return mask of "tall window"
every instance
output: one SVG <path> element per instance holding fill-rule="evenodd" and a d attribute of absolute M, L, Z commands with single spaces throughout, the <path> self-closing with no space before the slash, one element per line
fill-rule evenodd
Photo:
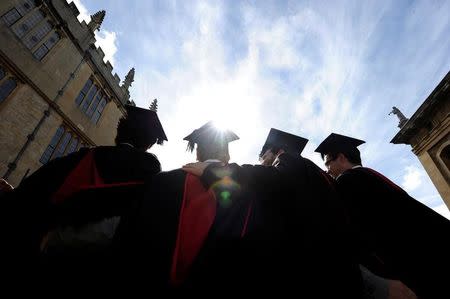
<path fill-rule="evenodd" d="M 33 54 L 36 59 L 41 60 L 54 46 L 60 38 L 59 34 L 55 32 L 52 24 L 42 11 L 37 8 L 34 1 L 30 0 L 25 0 L 19 5 L 13 8 L 3 15 L 2 18 L 4 22 L 23 43 Z"/>
<path fill-rule="evenodd" d="M 83 88 L 78 96 L 75 101 L 76 104 L 79 105 L 80 105 L 84 98 L 88 92 L 93 83 L 93 82 L 90 78 L 85 84 Z"/>
<path fill-rule="evenodd" d="M 57 130 L 46 149 L 40 158 L 40 162 L 44 164 L 53 159 L 59 157 L 72 153 L 78 149 L 84 143 L 80 142 L 80 138 L 73 132 L 72 132 L 63 126 L 60 126 Z"/>
<path fill-rule="evenodd" d="M 36 7 L 34 1 L 28 0 L 24 0 L 21 5 L 15 7 L 2 16 L 2 18 L 7 25 L 9 26 L 13 25 L 13 24 L 24 16 L 34 8 Z"/>
<path fill-rule="evenodd" d="M 102 92 L 100 91 L 95 98 L 95 99 L 90 106 L 86 113 L 89 117 L 92 117 L 93 114 L 95 110 L 96 110 L 99 103 L 102 98 L 104 97 Z"/>
<path fill-rule="evenodd" d="M 63 126 L 60 126 L 57 130 L 50 143 L 44 152 L 40 160 L 40 162 L 44 164 L 47 163 L 50 159 L 55 149 L 61 138 L 64 133 L 65 130 Z"/>
<path fill-rule="evenodd" d="M 0 102 L 4 101 L 12 91 L 17 85 L 16 81 L 14 79 L 10 78 L 7 78 L 0 86 Z"/>
<path fill-rule="evenodd" d="M 92 122 L 97 123 L 107 103 L 105 98 L 104 97 L 98 106 L 98 109 L 97 107 L 96 111 L 92 117 Z"/>
<path fill-rule="evenodd" d="M 0 103 L 4 101 L 11 93 L 15 88 L 17 86 L 17 82 L 15 78 L 9 75 L 4 68 L 0 65 Z"/>
<path fill-rule="evenodd" d="M 80 92 L 78 96 L 76 97 L 75 102 L 86 115 L 86 116 L 90 118 L 92 122 L 96 124 L 99 120 L 104 109 L 108 102 L 107 96 L 103 90 L 96 84 L 94 84 L 93 79 L 89 79 L 85 84 L 83 88 Z"/>
<path fill-rule="evenodd" d="M 75 137 L 76 138 L 72 138 L 70 145 L 67 151 L 67 154 L 73 153 L 78 147 L 79 143 L 79 139 Z"/>
<path fill-rule="evenodd" d="M 32 12 L 25 18 L 23 22 L 17 26 L 12 27 L 13 32 L 20 38 L 21 38 L 40 22 L 42 20 L 46 17 L 44 15 L 41 11 L 37 10 Z"/>
<path fill-rule="evenodd" d="M 82 103 L 81 108 L 82 111 L 85 112 L 86 112 L 98 90 L 98 88 L 95 84 L 91 89 L 88 95 L 84 100 Z"/>
<path fill-rule="evenodd" d="M 25 16 L 28 13 L 34 8 L 36 7 L 35 2 L 36 1 L 30 0 L 26 0 L 22 2 L 22 4 L 16 7 L 21 16 Z"/>
<path fill-rule="evenodd" d="M 55 32 L 53 32 L 44 44 L 43 44 L 32 54 L 39 60 L 41 60 L 50 50 L 57 42 L 60 38 L 59 34 Z"/>
<path fill-rule="evenodd" d="M 57 147 L 53 157 L 55 158 L 60 157 L 63 155 L 66 150 L 69 143 L 72 137 L 72 136 L 71 132 L 67 131 L 66 131 L 60 142 Z"/>
<path fill-rule="evenodd" d="M 31 34 L 26 36 L 24 40 L 23 41 L 27 48 L 31 49 L 35 46 L 50 32 L 52 28 L 51 24 L 47 21 L 43 24 L 43 25 L 38 28 Z"/>
<path fill-rule="evenodd" d="M 14 8 L 12 9 L 2 16 L 2 18 L 7 26 L 11 26 L 12 25 L 18 20 L 22 17 L 19 13 L 16 8 Z"/>

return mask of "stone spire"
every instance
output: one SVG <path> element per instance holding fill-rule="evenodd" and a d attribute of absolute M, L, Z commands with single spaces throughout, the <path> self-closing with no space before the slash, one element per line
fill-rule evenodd
<path fill-rule="evenodd" d="M 131 85 L 133 81 L 134 82 L 135 69 L 133 67 L 128 73 L 125 78 L 122 84 L 122 86 L 125 90 L 129 91 L 128 90 Z"/>
<path fill-rule="evenodd" d="M 105 10 L 101 10 L 92 15 L 91 16 L 91 20 L 88 25 L 88 26 L 93 33 L 95 30 L 99 30 L 102 23 L 104 19 L 106 12 Z"/>
<path fill-rule="evenodd" d="M 154 99 L 151 104 L 149 108 L 151 111 L 157 112 L 158 106 L 157 99 Z"/>
<path fill-rule="evenodd" d="M 409 120 L 404 115 L 398 108 L 394 106 L 393 108 L 392 106 L 392 110 L 389 114 L 389 115 L 394 114 L 398 116 L 399 122 L 398 127 L 400 128 L 404 127 L 402 126 Z"/>

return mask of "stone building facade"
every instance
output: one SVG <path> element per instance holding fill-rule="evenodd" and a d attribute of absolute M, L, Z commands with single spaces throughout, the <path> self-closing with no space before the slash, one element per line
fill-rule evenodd
<path fill-rule="evenodd" d="M 419 159 L 439 192 L 448 208 L 450 208 L 450 71 L 428 97 L 413 115 L 410 119 L 403 119 L 400 131 L 396 135 L 391 142 L 395 144 L 408 144 L 412 146 L 412 150 Z"/>
<path fill-rule="evenodd" d="M 118 121 L 125 114 L 124 104 L 129 102 L 129 91 L 134 75 L 134 69 L 130 70 L 122 84 L 117 74 L 112 74 L 113 68 L 109 62 L 104 63 L 104 53 L 101 48 L 95 46 L 95 30 L 99 30 L 105 15 L 105 10 L 95 13 L 88 24 L 84 21 L 80 23 L 77 18 L 79 11 L 74 3 L 68 3 L 64 0 L 1 0 L 0 5 L 0 175 L 16 187 L 25 175 L 30 174 L 51 159 L 68 154 L 83 146 L 113 145 Z"/>

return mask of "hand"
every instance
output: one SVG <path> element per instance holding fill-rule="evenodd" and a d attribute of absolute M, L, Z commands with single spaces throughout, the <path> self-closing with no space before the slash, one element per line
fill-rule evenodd
<path fill-rule="evenodd" d="M 211 163 L 205 162 L 197 162 L 195 163 L 189 163 L 183 166 L 182 169 L 187 172 L 197 176 L 202 176 L 202 175 L 204 171 Z"/>

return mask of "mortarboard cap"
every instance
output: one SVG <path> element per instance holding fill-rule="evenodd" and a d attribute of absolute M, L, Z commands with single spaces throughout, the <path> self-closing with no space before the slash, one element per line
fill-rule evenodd
<path fill-rule="evenodd" d="M 298 136 L 282 131 L 272 128 L 271 128 L 260 154 L 260 157 L 269 149 L 273 147 L 277 147 L 282 149 L 288 153 L 294 156 L 300 155 L 309 140 L 299 136 Z"/>
<path fill-rule="evenodd" d="M 150 137 L 156 137 L 158 145 L 164 143 L 162 142 L 168 140 L 161 123 L 156 112 L 152 110 L 142 108 L 130 105 L 125 105 L 127 113 L 127 121 L 133 123 L 137 130 L 138 130 Z"/>
<path fill-rule="evenodd" d="M 211 121 L 210 121 L 198 129 L 195 130 L 190 134 L 183 139 L 184 140 L 188 141 L 188 150 L 192 152 L 195 144 L 200 144 L 204 145 L 211 144 L 229 144 L 227 143 L 240 139 L 235 133 L 230 130 L 224 130 L 218 129 L 216 125 Z"/>
<path fill-rule="evenodd" d="M 358 152 L 357 147 L 365 142 L 365 141 L 350 137 L 334 133 L 331 133 L 317 148 L 315 151 L 321 154 L 322 158 L 329 153 L 333 152 L 335 153 L 352 151 L 357 150 Z"/>

